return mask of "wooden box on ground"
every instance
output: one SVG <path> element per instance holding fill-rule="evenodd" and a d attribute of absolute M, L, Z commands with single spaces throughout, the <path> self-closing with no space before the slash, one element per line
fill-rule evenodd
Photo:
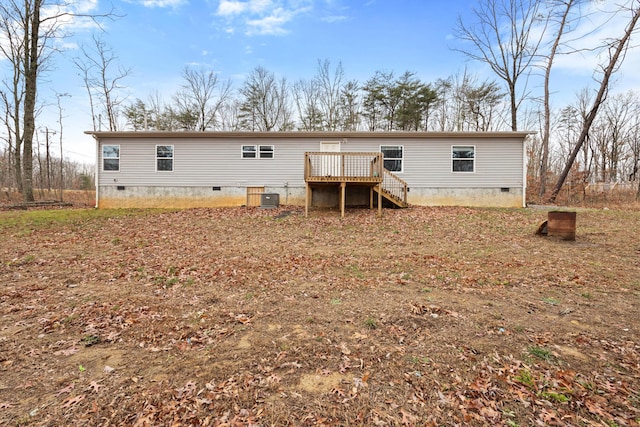
<path fill-rule="evenodd" d="M 548 236 L 556 237 L 568 241 L 575 241 L 576 233 L 576 212 L 554 211 L 548 212 L 547 232 Z"/>

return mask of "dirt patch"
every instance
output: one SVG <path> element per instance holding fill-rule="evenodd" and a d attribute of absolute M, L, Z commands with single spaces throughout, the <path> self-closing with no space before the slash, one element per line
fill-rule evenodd
<path fill-rule="evenodd" d="M 326 375 L 312 374 L 305 374 L 300 379 L 299 387 L 304 391 L 312 393 L 327 393 L 339 387 L 342 382 L 344 377 L 338 373 L 330 373 Z"/>
<path fill-rule="evenodd" d="M 516 425 L 638 425 L 640 418 L 640 318 L 640 243 L 640 212 L 631 209 L 579 209 L 575 243 L 535 236 L 536 226 L 547 217 L 544 209 L 415 208 L 385 211 L 382 219 L 369 210 L 350 210 L 342 220 L 336 213 L 315 212 L 306 219 L 299 208 L 278 209 L 202 209 L 175 211 L 0 212 L 0 423 L 8 425 Z"/>

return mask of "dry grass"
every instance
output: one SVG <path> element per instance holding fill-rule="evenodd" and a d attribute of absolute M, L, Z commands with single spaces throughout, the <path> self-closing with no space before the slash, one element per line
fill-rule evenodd
<path fill-rule="evenodd" d="M 352 210 L 341 220 L 335 212 L 317 212 L 305 219 L 297 208 L 273 210 L 245 209 L 201 209 L 181 211 L 103 211 L 93 210 L 0 212 L 0 423 L 11 425 L 272 425 L 638 425 L 640 409 L 639 305 L 640 289 L 639 242 L 640 216 L 636 210 L 579 209 L 576 242 L 564 242 L 533 236 L 538 224 L 547 217 L 544 209 L 415 208 L 385 211 L 381 220 L 370 210 Z"/>

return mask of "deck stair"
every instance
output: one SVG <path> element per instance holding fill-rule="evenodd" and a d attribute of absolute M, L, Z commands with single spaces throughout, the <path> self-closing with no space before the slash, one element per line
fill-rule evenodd
<path fill-rule="evenodd" d="M 341 191 L 340 202 L 342 215 L 344 215 L 345 195 L 345 189 L 348 184 L 357 185 L 365 185 L 371 187 L 370 207 L 373 208 L 373 194 L 378 193 L 378 210 L 381 215 L 381 206 L 383 197 L 398 207 L 404 208 L 408 207 L 407 198 L 408 187 L 407 183 L 383 167 L 383 157 L 381 152 L 306 152 L 305 157 L 304 176 L 307 188 L 305 214 L 308 210 L 312 186 L 331 184 L 338 185 Z"/>
<path fill-rule="evenodd" d="M 408 208 L 407 197 L 408 187 L 407 183 L 396 175 L 384 168 L 384 177 L 380 186 L 374 187 L 374 191 L 381 193 L 382 197 L 389 201 L 399 208 Z"/>

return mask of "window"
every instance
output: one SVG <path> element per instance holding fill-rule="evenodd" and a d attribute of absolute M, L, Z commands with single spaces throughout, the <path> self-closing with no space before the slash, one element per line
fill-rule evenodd
<path fill-rule="evenodd" d="M 156 171 L 173 171 L 174 145 L 156 145 Z"/>
<path fill-rule="evenodd" d="M 119 165 L 120 155 L 119 153 L 120 149 L 120 145 L 103 145 L 102 148 L 103 168 L 102 166 L 103 171 L 119 171 Z"/>
<path fill-rule="evenodd" d="M 271 145 L 260 145 L 259 148 L 259 157 L 262 158 L 273 158 L 274 156 L 274 147 Z"/>
<path fill-rule="evenodd" d="M 381 146 L 380 149 L 383 155 L 383 160 L 384 168 L 392 172 L 403 172 L 403 146 Z"/>
<path fill-rule="evenodd" d="M 274 145 L 242 145 L 242 158 L 274 158 Z"/>
<path fill-rule="evenodd" d="M 475 172 L 475 146 L 452 146 L 452 172 Z"/>
<path fill-rule="evenodd" d="M 242 158 L 256 158 L 257 156 L 257 147 L 253 145 L 249 145 L 251 146 L 242 146 Z"/>

